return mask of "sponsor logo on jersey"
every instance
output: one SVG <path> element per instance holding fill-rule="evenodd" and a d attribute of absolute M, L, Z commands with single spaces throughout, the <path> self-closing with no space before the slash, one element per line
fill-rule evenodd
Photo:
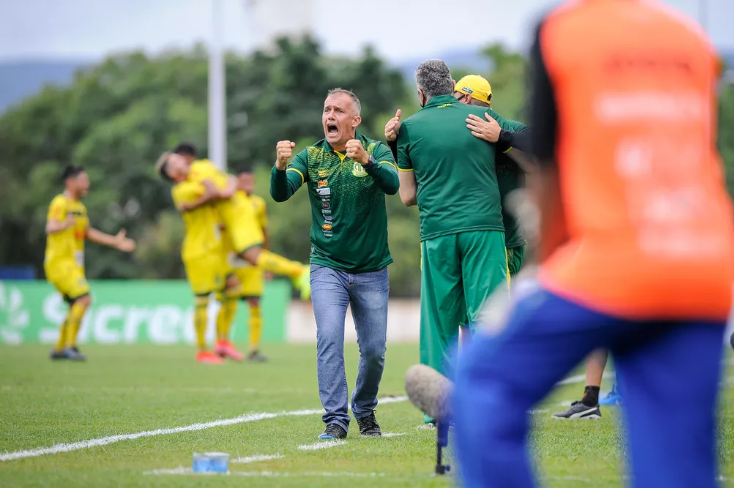
<path fill-rule="evenodd" d="M 326 209 L 330 208 L 330 203 L 327 201 L 322 201 L 322 208 Z"/>
<path fill-rule="evenodd" d="M 328 181 L 326 180 L 322 180 L 318 181 L 318 188 L 323 188 L 327 186 L 328 185 Z"/>
<path fill-rule="evenodd" d="M 326 216 L 324 217 L 327 222 L 332 220 L 332 216 Z"/>
<path fill-rule="evenodd" d="M 318 170 L 318 172 L 317 172 L 319 177 L 322 178 L 326 177 L 328 175 L 328 171 L 326 170 Z"/>
<path fill-rule="evenodd" d="M 330 195 L 330 188 L 318 188 L 317 191 L 319 194 L 323 196 Z"/>
<path fill-rule="evenodd" d="M 367 176 L 367 173 L 361 163 L 355 162 L 352 169 L 352 174 L 357 177 L 363 177 Z"/>
<path fill-rule="evenodd" d="M 329 231 L 332 230 L 333 227 L 332 226 L 330 223 L 326 223 L 322 225 L 322 229 L 325 231 Z"/>

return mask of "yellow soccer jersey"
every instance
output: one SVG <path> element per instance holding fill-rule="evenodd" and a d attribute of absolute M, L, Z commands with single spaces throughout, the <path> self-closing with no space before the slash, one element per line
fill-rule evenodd
<path fill-rule="evenodd" d="M 210 204 L 206 204 L 191 210 L 182 212 L 185 228 L 185 235 L 182 247 L 182 259 L 187 260 L 197 258 L 212 252 L 221 253 L 221 241 L 219 229 L 219 218 L 214 206 Z M 186 181 L 175 185 L 172 190 L 172 197 L 177 208 L 181 210 L 182 204 L 194 202 L 199 199 L 205 190 L 202 184 Z"/>
<path fill-rule="evenodd" d="M 241 190 L 237 190 L 236 196 L 246 202 L 253 209 L 252 218 L 248 219 L 249 222 L 255 222 L 260 231 L 257 235 L 262 239 L 262 231 L 264 231 L 267 225 L 266 205 L 265 200 L 258 196 L 254 195 L 249 196 Z M 249 266 L 247 262 L 236 256 L 232 240 L 226 228 L 226 224 L 222 222 L 225 227 L 222 233 L 223 253 L 227 262 L 227 266 L 231 268 L 241 268 Z M 253 233 L 252 225 L 248 225 L 246 229 Z M 262 243 L 261 239 L 258 244 Z"/>
<path fill-rule="evenodd" d="M 231 199 L 217 199 L 213 203 L 222 222 L 227 229 L 229 237 L 236 252 L 240 253 L 249 248 L 263 243 L 263 237 L 262 230 L 255 220 L 253 208 L 248 197 L 242 192 L 236 192 Z M 224 189 L 230 177 L 207 160 L 196 160 L 191 166 L 188 181 L 199 184 L 206 180 L 210 180 L 218 189 Z"/>
<path fill-rule="evenodd" d="M 84 269 L 84 250 L 86 233 L 89 226 L 89 221 L 86 208 L 84 204 L 61 193 L 53 199 L 48 209 L 47 220 L 56 220 L 62 222 L 66 220 L 68 214 L 73 214 L 75 221 L 74 225 L 62 231 L 47 235 L 44 265 L 47 269 L 63 263 L 74 262 L 79 269 Z"/>
<path fill-rule="evenodd" d="M 267 212 L 266 203 L 264 199 L 256 195 L 250 195 L 249 198 L 254 210 L 256 219 L 260 226 L 263 231 L 266 229 L 268 221 L 267 220 Z"/>

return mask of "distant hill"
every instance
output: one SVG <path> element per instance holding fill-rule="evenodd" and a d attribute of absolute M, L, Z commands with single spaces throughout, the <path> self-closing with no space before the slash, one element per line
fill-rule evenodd
<path fill-rule="evenodd" d="M 68 60 L 70 61 L 21 61 L 0 63 L 0 114 L 8 107 L 37 92 L 46 84 L 64 85 L 71 82 L 75 71 L 90 64 L 89 62 Z"/>

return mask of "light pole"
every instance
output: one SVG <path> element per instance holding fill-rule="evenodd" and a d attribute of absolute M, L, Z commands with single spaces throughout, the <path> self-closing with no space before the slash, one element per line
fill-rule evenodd
<path fill-rule="evenodd" d="M 223 0 L 212 0 L 212 32 L 209 45 L 208 90 L 208 136 L 209 158 L 216 166 L 223 170 L 227 170 L 227 149 L 225 89 L 225 70 L 223 48 Z"/>

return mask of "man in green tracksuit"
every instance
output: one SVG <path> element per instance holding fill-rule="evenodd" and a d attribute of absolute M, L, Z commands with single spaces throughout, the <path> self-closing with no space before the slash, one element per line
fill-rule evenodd
<path fill-rule="evenodd" d="M 423 63 L 416 69 L 416 80 L 422 110 L 402 123 L 397 134 L 397 147 L 401 199 L 407 206 L 418 204 L 420 216 L 422 262 L 420 362 L 449 375 L 448 353 L 458 334 L 460 326 L 467 325 L 472 329 L 483 302 L 499 286 L 507 286 L 507 266 L 502 208 L 495 167 L 496 147 L 473 135 L 466 128 L 466 118 L 472 114 L 483 117 L 486 112 L 495 120 L 502 132 L 510 133 L 517 128 L 492 110 L 461 103 L 453 96 L 454 86 L 449 69 L 442 61 L 432 60 Z"/>

